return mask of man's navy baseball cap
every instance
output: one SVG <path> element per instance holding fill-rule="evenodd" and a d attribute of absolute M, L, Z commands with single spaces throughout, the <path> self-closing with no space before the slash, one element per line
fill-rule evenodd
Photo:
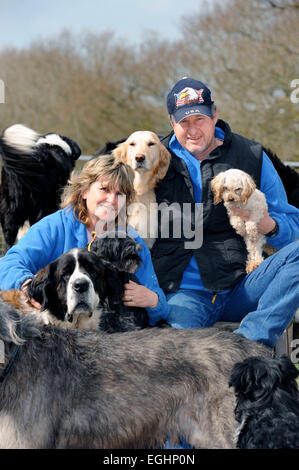
<path fill-rule="evenodd" d="M 211 118 L 213 117 L 213 101 L 211 96 L 211 92 L 207 86 L 202 82 L 188 77 L 184 77 L 176 83 L 170 92 L 167 97 L 167 106 L 169 115 L 173 115 L 175 122 L 177 123 L 186 117 L 199 114 L 207 116 Z"/>

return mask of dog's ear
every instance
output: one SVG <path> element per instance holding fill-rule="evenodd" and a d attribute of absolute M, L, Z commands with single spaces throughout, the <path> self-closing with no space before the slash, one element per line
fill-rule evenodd
<path fill-rule="evenodd" d="M 125 141 L 117 146 L 113 151 L 112 154 L 115 158 L 122 162 L 127 163 L 127 149 L 128 145 Z"/>
<path fill-rule="evenodd" d="M 108 303 L 109 309 L 113 310 L 117 309 L 117 306 L 121 305 L 122 301 L 121 299 L 123 291 L 123 285 L 125 281 L 125 276 L 128 274 L 121 270 L 115 265 L 109 261 L 104 259 L 100 259 L 97 255 L 95 255 L 98 259 L 98 269 L 101 265 L 101 274 L 97 276 L 97 287 L 96 289 L 102 303 L 106 300 Z"/>
<path fill-rule="evenodd" d="M 49 265 L 45 267 L 40 269 L 34 277 L 31 283 L 29 284 L 27 292 L 30 298 L 32 298 L 38 302 L 42 305 L 42 309 L 45 304 L 47 299 L 45 297 L 45 287 L 49 281 Z"/>
<path fill-rule="evenodd" d="M 32 281 L 28 287 L 28 294 L 30 298 L 32 298 L 41 304 L 42 310 L 49 309 L 51 312 L 51 306 L 58 298 L 56 289 L 55 276 L 57 266 L 57 262 L 55 261 L 45 267 L 40 269 L 34 277 Z"/>
<path fill-rule="evenodd" d="M 299 371 L 292 362 L 287 355 L 283 355 L 277 359 L 281 371 L 282 377 L 282 382 L 289 382 L 294 380 L 294 382 L 299 375 Z"/>
<path fill-rule="evenodd" d="M 59 136 L 64 140 L 65 140 L 70 147 L 72 152 L 72 156 L 73 160 L 77 160 L 80 157 L 81 153 L 81 149 L 77 143 L 78 142 L 76 142 L 68 137 L 64 136 Z"/>
<path fill-rule="evenodd" d="M 222 172 L 215 176 L 211 182 L 211 188 L 214 194 L 214 203 L 215 205 L 220 203 L 222 200 L 223 186 L 225 177 L 224 172 Z"/>
<path fill-rule="evenodd" d="M 248 175 L 243 179 L 242 184 L 243 186 L 241 196 L 241 200 L 244 205 L 247 204 L 249 197 L 252 195 L 256 188 L 256 185 L 252 178 Z"/>
<path fill-rule="evenodd" d="M 100 302 L 103 303 L 104 302 L 108 294 L 107 273 L 107 268 L 106 264 L 103 259 L 99 257 L 96 253 L 97 252 L 90 252 L 90 254 L 93 258 L 92 267 L 96 272 L 96 289 L 98 296 L 99 294 Z"/>
<path fill-rule="evenodd" d="M 118 265 L 119 269 L 129 273 L 135 273 L 141 263 L 141 259 L 138 253 L 142 248 L 141 245 L 138 244 L 134 241 L 128 241 L 124 246 L 123 250 L 121 252 L 119 259 L 119 263 Z"/>
<path fill-rule="evenodd" d="M 159 150 L 159 159 L 157 167 L 155 169 L 154 176 L 157 182 L 162 179 L 163 179 L 167 172 L 169 166 L 170 160 L 170 154 L 169 152 L 163 144 L 159 142 L 158 148 Z"/>
<path fill-rule="evenodd" d="M 239 362 L 234 365 L 229 379 L 229 387 L 233 387 L 237 394 L 246 394 L 250 388 L 252 381 L 252 376 L 251 371 L 246 361 L 242 361 L 244 362 Z"/>
<path fill-rule="evenodd" d="M 242 395 L 246 398 L 252 401 L 264 400 L 273 394 L 273 391 L 277 385 L 281 383 L 281 372 L 275 359 L 259 357 L 253 357 L 247 359 L 241 363 L 236 363 L 232 371 L 229 381 L 229 386 L 233 386 L 237 395 Z"/>

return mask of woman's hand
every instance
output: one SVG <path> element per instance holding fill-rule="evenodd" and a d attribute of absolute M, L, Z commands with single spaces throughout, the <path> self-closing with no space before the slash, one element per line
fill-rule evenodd
<path fill-rule="evenodd" d="M 32 281 L 32 279 L 27 279 L 22 283 L 21 288 L 21 290 L 23 294 L 24 294 L 26 298 L 35 308 L 40 309 L 41 309 L 41 304 L 33 299 L 34 298 L 29 298 L 28 293 L 28 287 L 29 285 Z"/>
<path fill-rule="evenodd" d="M 124 293 L 122 299 L 124 305 L 130 307 L 130 306 L 148 308 L 153 308 L 157 306 L 159 301 L 158 295 L 153 291 L 142 285 L 136 283 L 130 280 L 129 283 L 124 284 Z"/>

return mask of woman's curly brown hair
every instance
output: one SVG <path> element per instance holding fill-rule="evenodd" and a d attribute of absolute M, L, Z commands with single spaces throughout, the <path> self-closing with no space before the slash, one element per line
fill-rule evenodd
<path fill-rule="evenodd" d="M 113 155 L 102 155 L 87 162 L 82 169 L 80 173 L 73 172 L 64 190 L 62 195 L 60 207 L 64 208 L 70 205 L 73 207 L 74 214 L 80 222 L 88 226 L 90 222 L 86 205 L 86 200 L 82 198 L 83 193 L 87 191 L 92 184 L 97 181 L 106 181 L 108 184 L 108 190 L 118 190 L 126 196 L 126 209 L 132 203 L 135 193 L 133 182 L 134 182 L 134 172 L 127 164 L 117 161 Z"/>

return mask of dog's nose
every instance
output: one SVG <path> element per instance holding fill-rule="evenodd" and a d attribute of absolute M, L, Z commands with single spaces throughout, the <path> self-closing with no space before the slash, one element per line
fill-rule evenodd
<path fill-rule="evenodd" d="M 136 154 L 135 159 L 138 163 L 143 162 L 145 159 L 145 155 L 143 154 Z"/>
<path fill-rule="evenodd" d="M 230 202 L 234 202 L 234 198 L 233 197 L 229 197 L 228 200 Z"/>
<path fill-rule="evenodd" d="M 78 292 L 81 293 L 85 292 L 87 291 L 89 286 L 89 282 L 85 279 L 78 279 L 74 281 L 73 285 L 73 289 Z"/>

